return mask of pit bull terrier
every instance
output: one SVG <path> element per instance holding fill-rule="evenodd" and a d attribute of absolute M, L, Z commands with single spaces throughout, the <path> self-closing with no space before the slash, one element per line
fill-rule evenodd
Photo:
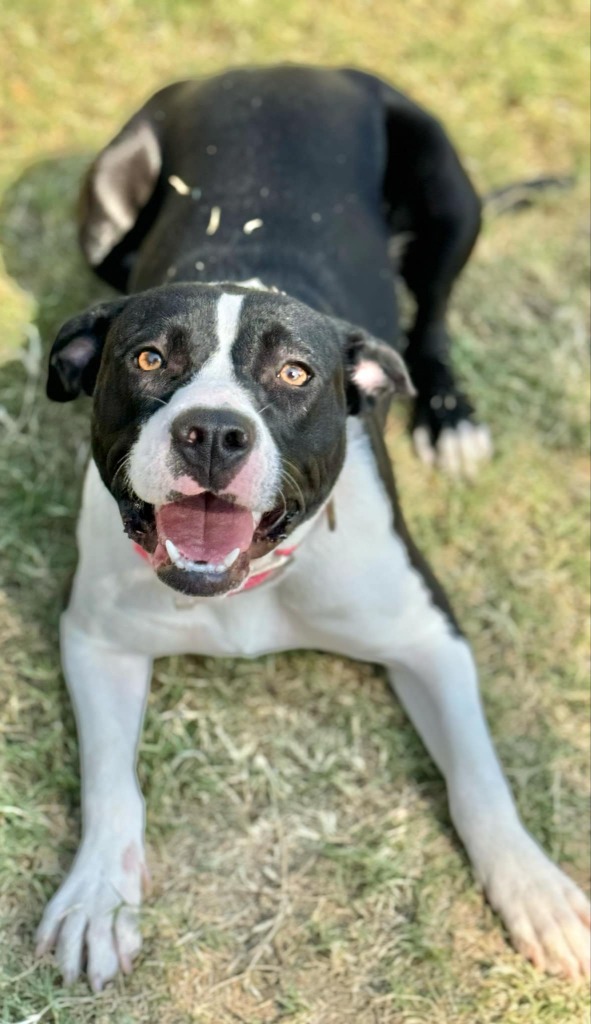
<path fill-rule="evenodd" d="M 443 130 L 433 118 L 383 82 L 359 71 L 283 67 L 237 71 L 169 86 L 150 100 L 96 158 L 83 188 L 80 242 L 88 260 L 101 276 L 126 293 L 68 320 L 51 350 L 47 394 L 58 402 L 93 395 L 92 446 L 78 529 L 79 563 L 60 631 L 63 667 L 75 711 L 81 750 L 83 835 L 71 872 L 47 907 L 37 934 L 40 954 L 54 947 L 66 983 L 86 968 L 94 991 L 131 966 L 141 944 L 137 914 L 147 873 L 144 850 L 144 806 L 134 766 L 154 658 L 181 653 L 253 657 L 269 652 L 308 647 L 381 664 L 447 783 L 451 816 L 483 888 L 518 950 L 540 967 L 576 978 L 589 971 L 589 909 L 584 895 L 545 855 L 520 821 L 484 721 L 472 653 L 445 595 L 409 536 L 399 505 L 382 434 L 384 401 L 390 396 L 414 396 L 414 441 L 424 460 L 471 473 L 490 452 L 489 436 L 456 384 L 449 362 L 445 312 L 450 289 L 476 240 L 480 204 Z M 417 300 L 404 363 L 397 351 L 399 325 L 390 242 L 401 231 L 408 235 L 397 268 Z"/>

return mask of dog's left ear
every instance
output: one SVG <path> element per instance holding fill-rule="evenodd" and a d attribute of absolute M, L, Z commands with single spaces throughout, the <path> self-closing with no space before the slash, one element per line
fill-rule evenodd
<path fill-rule="evenodd" d="M 46 391 L 49 398 L 54 401 L 65 402 L 74 399 L 83 391 L 88 395 L 92 395 L 99 369 L 103 347 L 109 328 L 128 300 L 126 296 L 114 301 L 100 304 L 70 319 L 60 329 L 50 352 Z"/>
<path fill-rule="evenodd" d="M 370 404 L 381 396 L 391 396 L 410 397 L 417 394 L 403 359 L 390 345 L 377 339 L 362 329 L 337 320 L 337 325 L 344 343 L 347 378 L 347 400 L 350 414 L 358 414 L 365 405 Z"/>

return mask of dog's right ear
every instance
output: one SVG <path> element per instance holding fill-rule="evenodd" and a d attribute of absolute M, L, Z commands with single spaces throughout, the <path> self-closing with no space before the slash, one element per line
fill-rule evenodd
<path fill-rule="evenodd" d="M 117 300 L 100 304 L 68 320 L 60 329 L 50 352 L 46 394 L 53 401 L 64 402 L 74 399 L 83 391 L 88 395 L 92 395 L 96 381 L 101 359 L 102 351 L 109 328 L 128 300 L 126 296 Z"/>

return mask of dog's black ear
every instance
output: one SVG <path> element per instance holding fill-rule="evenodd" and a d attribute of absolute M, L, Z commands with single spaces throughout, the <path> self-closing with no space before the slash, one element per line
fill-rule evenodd
<path fill-rule="evenodd" d="M 60 329 L 50 352 L 47 385 L 47 395 L 52 401 L 65 402 L 76 398 L 82 390 L 88 395 L 92 395 L 95 385 L 106 335 L 114 319 L 121 311 L 127 301 L 127 296 L 114 301 L 100 304 L 68 320 Z"/>
<path fill-rule="evenodd" d="M 338 320 L 337 325 L 343 341 L 346 364 L 348 409 L 351 414 L 358 414 L 366 404 L 370 404 L 381 396 L 391 396 L 410 397 L 417 394 L 403 359 L 393 347 L 377 339 L 361 328 L 356 327 Z"/>

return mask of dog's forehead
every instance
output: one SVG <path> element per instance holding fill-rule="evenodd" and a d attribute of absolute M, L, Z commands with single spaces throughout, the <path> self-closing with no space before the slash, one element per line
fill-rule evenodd
<path fill-rule="evenodd" d="M 286 295 L 249 290 L 244 297 L 240 313 L 240 333 L 257 336 L 279 327 L 284 336 L 289 336 L 291 340 L 304 346 L 312 342 L 315 351 L 325 343 L 330 347 L 334 346 L 336 339 L 336 333 L 327 317 L 301 302 Z"/>
<path fill-rule="evenodd" d="M 334 344 L 335 338 L 328 319 L 301 302 L 279 292 L 232 283 L 212 284 L 207 285 L 188 283 L 162 286 L 131 297 L 117 320 L 116 336 L 122 342 L 139 333 L 146 337 L 164 335 L 176 328 L 185 328 L 188 337 L 207 339 L 214 345 L 233 343 L 238 338 L 256 338 L 273 329 L 278 329 L 293 341 L 304 344 L 314 335 L 315 347 L 320 343 Z"/>
<path fill-rule="evenodd" d="M 185 326 L 204 333 L 210 331 L 216 320 L 216 309 L 222 294 L 222 289 L 214 286 L 184 285 L 165 285 L 130 296 L 116 323 L 117 335 L 124 338 L 131 332 L 152 332 L 156 335 L 165 332 L 172 326 Z"/>

